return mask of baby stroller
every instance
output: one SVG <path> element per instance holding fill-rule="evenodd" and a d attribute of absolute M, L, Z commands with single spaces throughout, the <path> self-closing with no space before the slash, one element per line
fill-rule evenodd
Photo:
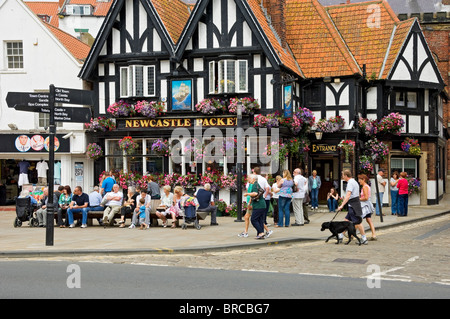
<path fill-rule="evenodd" d="M 13 223 L 14 227 L 20 227 L 22 226 L 22 222 L 27 221 L 29 221 L 29 225 L 32 227 L 38 227 L 39 225 L 38 219 L 34 217 L 34 209 L 31 203 L 31 198 L 29 197 L 25 197 L 27 198 L 17 198 L 16 201 L 16 217 Z"/>
<path fill-rule="evenodd" d="M 202 229 L 200 223 L 199 225 L 199 220 L 204 220 L 207 215 L 207 213 L 201 213 L 196 211 L 196 209 L 198 205 L 198 203 L 195 197 L 187 196 L 186 197 L 181 203 L 181 205 L 184 211 L 183 222 L 181 226 L 182 229 L 187 229 L 188 224 L 194 224 L 194 227 L 198 230 Z"/>

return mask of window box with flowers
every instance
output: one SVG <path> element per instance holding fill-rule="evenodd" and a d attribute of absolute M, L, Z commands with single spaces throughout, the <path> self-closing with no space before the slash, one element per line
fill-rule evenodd
<path fill-rule="evenodd" d="M 134 106 L 134 114 L 137 115 L 143 116 L 149 118 L 156 118 L 157 116 L 161 116 L 164 113 L 165 109 L 165 103 L 160 101 L 157 102 L 153 101 L 149 102 L 145 100 L 141 101 L 138 101 Z"/>
<path fill-rule="evenodd" d="M 254 121 L 253 126 L 256 128 L 278 128 L 280 124 L 279 120 L 280 116 L 278 112 L 274 112 L 276 113 L 267 114 L 267 115 L 258 114 L 254 116 Z"/>
<path fill-rule="evenodd" d="M 238 105 L 240 104 L 242 105 L 241 109 L 243 114 L 254 114 L 255 110 L 260 110 L 261 108 L 257 100 L 254 99 L 249 97 L 246 97 L 242 98 L 231 98 L 229 103 L 228 110 L 231 114 L 236 114 Z"/>
<path fill-rule="evenodd" d="M 114 119 L 112 119 L 104 117 L 99 117 L 95 118 L 91 118 L 90 123 L 85 123 L 85 128 L 90 131 L 95 132 L 99 131 L 102 132 L 111 131 L 115 129 L 116 128 L 116 124 Z"/>
<path fill-rule="evenodd" d="M 107 113 L 111 114 L 112 116 L 117 118 L 120 117 L 125 117 L 134 116 L 136 113 L 134 107 L 130 104 L 129 104 L 122 100 L 119 100 L 119 101 L 112 104 L 107 108 Z"/>
<path fill-rule="evenodd" d="M 125 154 L 130 155 L 134 153 L 134 151 L 140 146 L 135 142 L 134 142 L 131 136 L 127 136 L 119 140 L 119 147 Z"/>
<path fill-rule="evenodd" d="M 325 133 L 334 133 L 340 131 L 345 125 L 345 121 L 342 116 L 337 115 L 339 116 L 329 118 L 328 120 L 326 119 L 320 119 L 316 125 L 318 131 Z"/>
<path fill-rule="evenodd" d="M 224 101 L 219 99 L 213 98 L 209 99 L 204 99 L 195 105 L 195 109 L 199 112 L 203 113 L 204 114 L 213 114 L 219 112 L 223 112 L 227 110 L 226 105 Z"/>

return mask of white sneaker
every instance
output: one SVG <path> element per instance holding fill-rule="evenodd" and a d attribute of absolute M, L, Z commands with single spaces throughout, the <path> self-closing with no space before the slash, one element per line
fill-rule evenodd
<path fill-rule="evenodd" d="M 266 232 L 265 237 L 268 238 L 273 234 L 273 230 L 268 230 L 270 231 Z"/>
<path fill-rule="evenodd" d="M 81 228 L 87 228 L 87 224 L 83 224 L 82 223 Z"/>
<path fill-rule="evenodd" d="M 127 228 L 130 229 L 134 229 L 136 226 L 133 224 L 132 224 Z"/>
<path fill-rule="evenodd" d="M 69 224 L 69 228 L 75 228 L 75 224 L 71 224 L 70 226 Z"/>
<path fill-rule="evenodd" d="M 248 237 L 248 233 L 243 232 L 239 234 L 238 237 L 248 238 L 246 237 Z"/>

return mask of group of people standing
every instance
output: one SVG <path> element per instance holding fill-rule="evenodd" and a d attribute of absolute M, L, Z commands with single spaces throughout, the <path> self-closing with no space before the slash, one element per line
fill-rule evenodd
<path fill-rule="evenodd" d="M 276 176 L 274 184 L 270 185 L 267 180 L 268 175 L 261 175 L 261 171 L 259 167 L 254 167 L 252 174 L 247 175 L 247 193 L 245 193 L 247 205 L 247 210 L 244 217 L 245 223 L 245 230 L 237 236 L 242 237 L 248 237 L 248 229 L 250 221 L 257 231 L 256 239 L 263 239 L 268 237 L 274 232 L 268 228 L 267 217 L 268 212 L 272 210 L 276 227 L 302 226 L 310 222 L 306 208 L 307 203 L 306 199 L 309 192 L 311 193 L 311 209 L 318 209 L 318 191 L 321 185 L 321 181 L 315 170 L 308 179 L 304 177 L 300 168 L 296 168 L 291 176 L 290 170 L 284 170 L 282 176 Z M 295 222 L 290 225 L 290 205 L 292 205 L 295 218 Z"/>

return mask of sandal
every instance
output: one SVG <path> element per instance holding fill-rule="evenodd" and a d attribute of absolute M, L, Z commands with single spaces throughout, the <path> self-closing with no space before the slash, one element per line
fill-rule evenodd
<path fill-rule="evenodd" d="M 258 240 L 265 239 L 265 236 L 257 236 L 258 237 L 254 238 Z"/>
<path fill-rule="evenodd" d="M 177 227 L 175 223 L 173 224 L 172 224 L 171 228 L 176 228 Z"/>

